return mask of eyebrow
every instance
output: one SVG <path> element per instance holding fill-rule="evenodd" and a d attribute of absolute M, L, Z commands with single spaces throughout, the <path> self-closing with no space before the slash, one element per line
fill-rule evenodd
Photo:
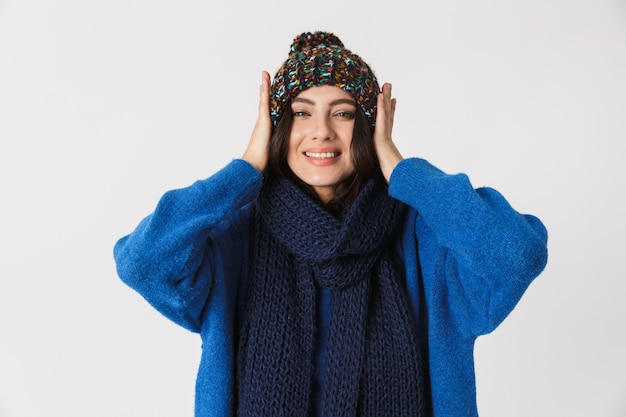
<path fill-rule="evenodd" d="M 333 106 L 341 104 L 348 104 L 356 107 L 356 104 L 354 100 L 346 98 L 340 98 L 329 103 L 330 106 Z M 313 105 L 315 104 L 315 102 L 309 99 L 300 97 L 296 97 L 292 99 L 292 103 L 297 102 L 301 102 L 306 104 Z"/>

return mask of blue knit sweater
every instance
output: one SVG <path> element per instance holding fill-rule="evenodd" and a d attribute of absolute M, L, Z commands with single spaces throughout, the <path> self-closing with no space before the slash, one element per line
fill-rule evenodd
<path fill-rule="evenodd" d="M 406 283 L 414 313 L 418 321 L 432 415 L 436 417 L 463 417 L 477 416 L 473 350 L 476 337 L 493 331 L 516 305 L 531 282 L 544 269 L 547 259 L 547 232 L 538 218 L 516 212 L 498 192 L 489 188 L 474 189 L 465 174 L 448 175 L 422 159 L 412 158 L 400 162 L 392 173 L 388 193 L 411 207 L 397 245 L 404 258 Z M 199 333 L 202 339 L 202 354 L 196 384 L 196 417 L 230 416 L 234 407 L 235 344 L 237 339 L 237 317 L 240 312 L 248 274 L 249 226 L 251 205 L 261 189 L 262 175 L 244 160 L 234 160 L 219 172 L 186 188 L 167 192 L 160 200 L 154 212 L 143 220 L 132 233 L 117 242 L 114 251 L 119 276 L 165 316 L 187 329 Z"/>

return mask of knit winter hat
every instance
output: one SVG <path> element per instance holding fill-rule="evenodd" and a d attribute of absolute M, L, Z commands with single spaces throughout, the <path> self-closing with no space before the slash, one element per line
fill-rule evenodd
<path fill-rule="evenodd" d="M 300 92 L 313 86 L 330 85 L 339 87 L 353 96 L 357 104 L 362 109 L 371 127 L 375 126 L 375 119 L 377 96 L 380 90 L 377 80 L 371 68 L 357 55 L 345 48 L 341 40 L 334 33 L 318 31 L 313 33 L 309 32 L 302 33 L 295 38 L 291 46 L 288 58 L 277 71 L 272 83 L 270 93 L 270 115 L 275 129 L 284 111 L 289 108 L 291 99 L 297 96 Z"/>

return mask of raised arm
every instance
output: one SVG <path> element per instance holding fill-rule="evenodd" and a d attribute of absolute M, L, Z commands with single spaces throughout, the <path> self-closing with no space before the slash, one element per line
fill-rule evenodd
<path fill-rule="evenodd" d="M 390 194 L 417 210 L 418 216 L 416 235 L 420 238 L 420 261 L 427 277 L 440 277 L 443 282 L 426 282 L 434 292 L 448 294 L 441 307 L 453 312 L 466 335 L 477 335 L 491 331 L 502 321 L 515 305 L 532 280 L 544 269 L 547 259 L 547 232 L 540 220 L 530 215 L 523 215 L 514 210 L 500 193 L 490 188 L 474 188 L 465 174 L 448 175 L 421 158 L 404 159 L 393 142 L 392 135 L 396 101 L 391 95 L 391 84 L 385 83 L 378 97 L 374 142 L 383 174 L 389 183 Z"/>
<path fill-rule="evenodd" d="M 491 331 L 509 314 L 531 282 L 544 269 L 547 259 L 547 232 L 540 220 L 534 216 L 521 214 L 514 210 L 500 193 L 490 188 L 473 188 L 467 176 L 463 174 L 448 175 L 421 158 L 410 158 L 400 162 L 391 174 L 389 193 L 417 210 L 416 235 L 418 239 L 421 266 L 426 277 L 437 277 L 438 282 L 426 282 L 435 291 L 446 294 L 446 307 L 452 311 L 465 334 L 477 336 Z"/>
<path fill-rule="evenodd" d="M 225 247 L 229 247 L 229 256 L 237 258 L 237 250 L 243 250 L 242 224 L 246 221 L 246 205 L 256 197 L 261 184 L 261 174 L 248 163 L 242 160 L 235 160 L 210 178 L 196 182 L 188 187 L 167 192 L 159 201 L 154 212 L 143 220 L 132 233 L 121 238 L 115 245 L 114 253 L 118 274 L 123 281 L 138 292 L 159 311 L 175 322 L 193 331 L 200 331 L 200 315 L 211 289 L 216 264 L 224 262 L 223 255 Z"/>

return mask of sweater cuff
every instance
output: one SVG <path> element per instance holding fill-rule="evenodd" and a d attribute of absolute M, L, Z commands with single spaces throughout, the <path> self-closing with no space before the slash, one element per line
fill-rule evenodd
<path fill-rule="evenodd" d="M 235 206 L 242 207 L 253 201 L 257 196 L 262 185 L 263 176 L 256 168 L 246 161 L 242 159 L 234 159 L 216 173 L 204 181 L 206 185 L 216 183 L 220 184 L 219 190 L 225 194 L 232 193 L 233 190 L 242 190 L 234 202 Z"/>
<path fill-rule="evenodd" d="M 414 188 L 420 187 L 425 181 L 437 178 L 447 177 L 448 175 L 424 159 L 416 158 L 406 158 L 398 163 L 392 172 L 389 183 L 389 194 L 397 199 L 408 183 Z"/>

